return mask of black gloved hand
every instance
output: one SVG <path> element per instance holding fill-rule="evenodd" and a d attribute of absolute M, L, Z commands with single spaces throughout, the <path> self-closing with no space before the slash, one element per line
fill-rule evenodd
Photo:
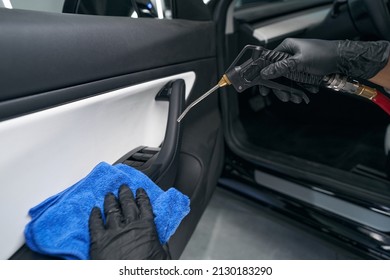
<path fill-rule="evenodd" d="M 302 72 L 318 76 L 324 76 L 330 74 L 337 73 L 356 78 L 370 79 L 386 66 L 390 53 L 390 43 L 386 41 L 370 42 L 348 41 L 350 40 L 338 41 L 332 41 L 313 39 L 286 39 L 274 50 L 288 53 L 292 55 L 291 57 L 272 64 L 266 67 L 260 72 L 263 79 L 272 79 L 289 75 L 296 72 Z M 281 101 L 293 101 L 297 98 L 286 92 L 274 92 Z M 300 84 L 306 89 L 311 92 L 318 92 L 318 86 L 314 85 Z M 262 96 L 267 95 L 263 89 Z"/>
<path fill-rule="evenodd" d="M 282 101 L 283 102 L 292 102 L 296 104 L 300 104 L 303 100 L 307 105 L 309 102 L 309 97 L 304 93 L 300 94 L 292 93 L 287 91 L 274 89 L 271 89 L 265 86 L 259 86 L 259 91 L 261 95 L 265 97 L 266 96 L 272 91 L 278 99 Z M 318 91 L 315 86 L 314 88 L 315 92 L 312 92 L 310 87 L 306 89 L 310 91 L 313 93 L 319 92 Z"/>
<path fill-rule="evenodd" d="M 290 58 L 279 61 L 264 68 L 261 72 L 262 78 L 267 79 L 272 79 L 295 72 L 303 72 L 320 76 L 337 73 L 356 78 L 370 79 L 383 69 L 389 60 L 390 50 L 390 42 L 385 41 L 369 42 L 351 41 L 347 40 L 339 41 L 332 41 L 313 39 L 292 39 L 290 38 L 285 40 L 274 50 L 288 53 L 292 55 Z"/>
<path fill-rule="evenodd" d="M 137 260 L 152 259 L 156 260 L 169 259 L 169 255 L 160 243 L 156 229 L 151 205 L 148 197 L 146 193 L 143 189 L 137 189 L 136 201 L 131 191 L 127 186 L 121 185 L 119 192 L 119 204 L 112 192 L 106 195 L 104 203 L 104 209 L 106 220 L 106 226 L 104 226 L 100 209 L 96 207 L 93 208 L 90 216 L 89 223 L 91 241 L 90 252 L 91 259 L 110 260 Z"/>

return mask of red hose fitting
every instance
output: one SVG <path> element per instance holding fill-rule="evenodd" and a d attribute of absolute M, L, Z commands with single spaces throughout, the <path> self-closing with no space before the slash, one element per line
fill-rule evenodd
<path fill-rule="evenodd" d="M 377 94 L 370 100 L 372 101 L 377 105 L 384 111 L 389 115 L 390 115 L 390 99 L 382 93 L 377 90 L 376 91 Z"/>

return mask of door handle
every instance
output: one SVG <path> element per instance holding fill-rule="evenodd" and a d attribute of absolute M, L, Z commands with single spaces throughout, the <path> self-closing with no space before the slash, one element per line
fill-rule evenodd
<path fill-rule="evenodd" d="M 169 101 L 168 117 L 165 136 L 161 147 L 156 148 L 152 147 L 141 146 L 131 151 L 119 159 L 116 163 L 123 163 L 131 166 L 141 171 L 150 178 L 163 189 L 166 189 L 172 186 L 176 177 L 178 166 L 179 153 L 181 145 L 182 134 L 181 125 L 177 120 L 184 108 L 185 102 L 185 82 L 181 79 L 171 81 L 162 88 L 156 96 L 157 101 Z"/>

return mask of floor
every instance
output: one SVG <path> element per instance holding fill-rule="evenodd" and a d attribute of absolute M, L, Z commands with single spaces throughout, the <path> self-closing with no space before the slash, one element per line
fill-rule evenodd
<path fill-rule="evenodd" d="M 279 221 L 270 216 L 263 213 L 261 208 L 249 201 L 221 188 L 217 188 L 191 239 L 180 258 L 185 260 L 192 259 L 265 259 L 269 260 L 276 259 L 282 259 L 286 260 L 295 259 L 352 259 L 353 257 L 339 250 L 327 243 L 285 222 Z"/>

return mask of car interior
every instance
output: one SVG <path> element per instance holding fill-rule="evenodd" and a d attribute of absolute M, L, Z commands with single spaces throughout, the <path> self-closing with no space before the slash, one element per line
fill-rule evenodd
<path fill-rule="evenodd" d="M 377 205 L 386 212 L 390 191 L 389 178 L 388 135 L 389 115 L 374 104 L 359 97 L 331 90 L 323 87 L 318 93 L 307 93 L 311 102 L 298 104 L 281 102 L 273 93 L 263 97 L 256 86 L 241 93 L 236 93 L 229 87 L 221 98 L 226 142 L 231 150 L 225 174 L 233 178 L 239 178 L 251 185 L 268 185 L 271 190 L 281 192 L 288 197 L 302 198 L 297 190 L 276 188 L 275 184 L 282 183 L 276 180 L 265 184 L 265 176 L 261 177 L 258 171 L 265 168 L 269 173 L 295 180 L 319 187 L 323 192 L 336 193 L 345 199 Z M 389 40 L 389 34 L 386 30 L 390 29 L 389 3 L 385 1 L 239 1 L 235 4 L 230 31 L 227 31 L 225 69 L 246 44 L 259 45 L 272 50 L 286 38 L 311 38 L 331 40 Z M 226 183 L 228 187 L 240 192 L 232 183 Z M 253 198 L 252 190 L 241 192 Z M 317 206 L 313 199 L 305 201 Z M 376 86 L 380 91 L 386 93 L 386 89 Z M 362 81 L 371 86 L 375 86 L 368 81 Z M 288 80 L 284 85 L 293 86 Z M 344 216 L 339 210 L 335 213 Z M 365 224 L 363 220 L 358 221 Z"/>
<path fill-rule="evenodd" d="M 54 1 L 48 6 L 36 6 L 11 0 L 13 7 L 0 5 L 1 38 L 0 91 L 0 169 L 2 184 L 9 187 L 0 191 L 1 201 L 0 212 L 3 216 L 12 203 L 19 206 L 7 219 L 6 231 L 1 239 L 2 258 L 21 259 L 44 259 L 49 257 L 33 253 L 23 242 L 23 229 L 28 220 L 28 210 L 39 202 L 77 182 L 99 162 L 124 163 L 144 172 L 163 189 L 173 186 L 191 198 L 191 210 L 169 242 L 172 258 L 179 258 L 192 234 L 217 185 L 228 189 L 257 202 L 279 215 L 298 221 L 324 237 L 375 258 L 389 258 L 390 207 L 389 156 L 390 141 L 389 116 L 374 104 L 362 98 L 322 88 L 318 93 L 306 93 L 311 101 L 307 104 L 283 103 L 271 93 L 263 97 L 256 86 L 238 94 L 233 87 L 222 88 L 197 105 L 180 124 L 175 121 L 183 109 L 215 85 L 244 46 L 251 44 L 273 49 L 286 38 L 313 38 L 331 40 L 390 40 L 390 2 L 386 0 L 205 0 L 101 1 L 79 0 Z M 286 86 L 301 87 L 295 83 L 280 80 Z M 17 203 L 4 200 L 8 196 L 16 197 Z M 368 81 L 360 81 L 374 87 Z"/>
<path fill-rule="evenodd" d="M 385 142 L 389 116 L 378 107 L 362 99 L 322 88 L 318 94 L 310 94 L 310 104 L 282 103 L 272 94 L 266 97 L 260 95 L 257 88 L 251 88 L 239 95 L 230 94 L 227 99 L 236 99 L 229 102 L 230 122 L 230 132 L 243 151 L 251 151 L 252 156 L 271 158 L 275 160 L 289 161 L 293 166 L 313 172 L 312 166 L 324 176 L 330 177 L 361 186 L 366 191 L 372 186 L 374 192 L 388 196 L 388 162 Z M 282 29 L 280 34 L 269 33 L 272 37 L 262 37 L 260 42 L 272 49 L 286 37 L 327 39 L 374 40 L 386 39 L 385 35 L 361 32 L 355 28 L 360 23 L 355 23 L 351 17 L 355 11 L 353 10 L 357 3 L 341 3 L 335 12 L 335 4 L 329 4 L 329 1 L 311 1 L 312 7 L 307 10 L 279 16 L 274 14 L 271 20 L 266 18 L 273 14 L 265 11 L 269 5 L 272 12 L 275 4 L 264 4 L 258 17 L 254 16 L 255 10 L 250 4 L 241 6 L 236 12 L 237 29 L 236 40 L 238 49 L 249 43 L 258 44 L 256 34 L 266 34 L 271 25 L 291 24 L 296 17 L 303 19 L 290 30 Z M 320 23 L 313 24 L 309 16 L 315 17 Z M 302 3 L 306 1 L 290 1 Z M 376 30 L 374 26 L 371 30 Z"/>
<path fill-rule="evenodd" d="M 386 168 L 385 138 L 388 121 L 388 115 L 372 104 L 361 99 L 324 89 L 317 94 L 310 94 L 310 104 L 302 104 L 282 103 L 272 95 L 263 98 L 256 88 L 252 88 L 247 92 L 237 96 L 238 114 L 233 133 L 243 140 L 246 144 L 255 148 L 259 153 L 271 150 L 278 154 L 302 160 L 302 164 L 316 163 L 335 168 L 341 171 L 364 176 L 380 181 L 387 181 Z M 328 5 L 307 9 L 305 17 L 325 10 L 322 26 L 299 26 L 300 30 L 293 33 L 278 34 L 276 38 L 268 38 L 267 47 L 271 49 L 283 39 L 289 37 L 329 39 L 372 40 L 383 39 L 372 34 L 362 35 L 356 32 L 352 22 L 346 23 L 350 17 L 346 6 L 340 8 L 339 15 L 332 17 L 330 12 L 332 8 Z M 249 37 L 264 26 L 266 19 L 258 18 L 259 22 L 247 22 L 245 12 L 253 11 L 248 7 L 239 9 L 238 46 L 240 47 L 252 41 Z M 287 23 L 297 16 L 302 16 L 302 11 L 287 17 L 283 16 L 279 19 Z M 339 26 L 343 26 L 344 30 L 340 33 Z"/>

